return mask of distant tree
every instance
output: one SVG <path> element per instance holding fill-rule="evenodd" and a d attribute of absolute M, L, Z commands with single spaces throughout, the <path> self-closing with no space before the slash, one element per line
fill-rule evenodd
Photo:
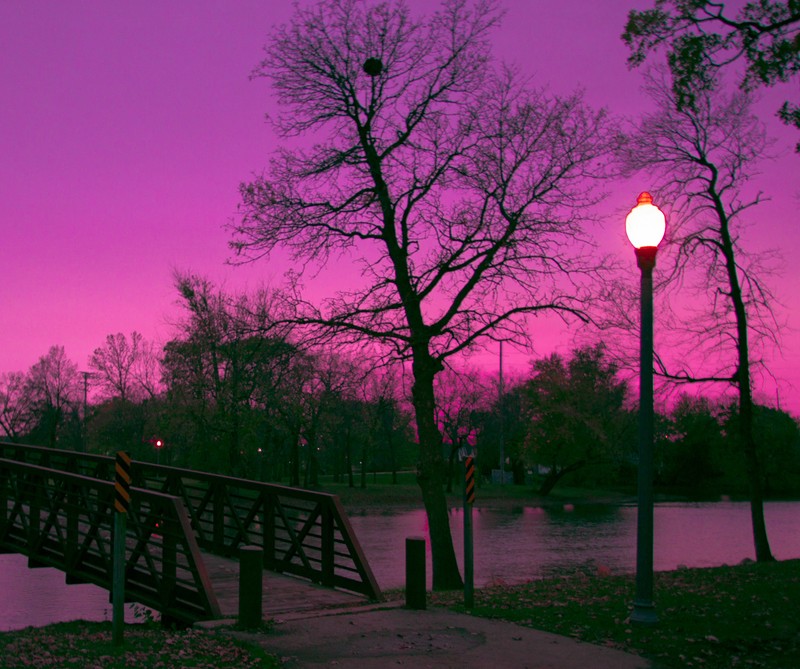
<path fill-rule="evenodd" d="M 374 464 L 392 472 L 392 484 L 397 484 L 397 474 L 401 459 L 403 446 L 408 440 L 410 417 L 401 405 L 402 395 L 402 375 L 396 368 L 385 368 L 371 371 L 362 387 L 361 395 L 364 401 L 365 421 L 373 446 Z"/>
<path fill-rule="evenodd" d="M 362 403 L 357 400 L 358 387 L 364 384 L 365 372 L 353 358 L 329 352 L 321 352 L 309 357 L 312 363 L 300 388 L 301 392 L 297 398 L 302 418 L 301 430 L 304 437 L 306 450 L 306 464 L 304 484 L 316 487 L 318 483 L 319 453 L 326 442 L 331 442 L 332 433 L 337 429 L 342 414 L 355 413 L 354 417 L 357 424 L 363 423 L 364 414 Z M 362 471 L 364 471 L 368 441 L 360 438 Z"/>
<path fill-rule="evenodd" d="M 800 490 L 800 428 L 796 419 L 784 411 L 767 406 L 755 405 L 753 414 L 754 428 L 760 447 L 762 484 L 765 495 L 780 496 L 796 496 Z M 725 428 L 733 435 L 739 434 L 739 412 L 734 404 L 726 414 Z M 744 461 L 735 471 L 736 479 L 748 482 L 750 478 L 745 470 L 748 464 Z"/>
<path fill-rule="evenodd" d="M 295 350 L 271 325 L 274 306 L 271 294 L 262 291 L 251 294 L 231 294 L 217 288 L 207 279 L 186 275 L 177 277 L 176 282 L 188 317 L 178 326 L 178 336 L 166 345 L 163 361 L 163 378 L 169 400 L 175 409 L 185 413 L 193 429 L 191 438 L 199 446 L 206 463 L 230 472 L 236 472 L 249 461 L 244 452 L 257 452 L 256 423 L 266 419 L 266 414 L 255 409 L 275 400 L 280 394 L 280 383 L 287 365 Z M 268 329 L 273 333 L 272 338 L 261 334 Z"/>
<path fill-rule="evenodd" d="M 87 440 L 90 451 L 108 454 L 121 450 L 127 450 L 134 459 L 148 460 L 154 457 L 152 444 L 147 441 L 154 433 L 147 431 L 149 414 L 147 406 L 143 403 L 136 403 L 116 397 L 96 402 L 92 409 L 92 417 L 87 427 Z"/>
<path fill-rule="evenodd" d="M 644 116 L 622 147 L 622 157 L 629 170 L 646 172 L 657 182 L 661 201 L 671 203 L 670 243 L 674 251 L 672 267 L 667 270 L 668 279 L 683 286 L 680 299 L 688 301 L 691 288 L 696 300 L 666 327 L 683 333 L 674 339 L 673 354 L 683 345 L 679 370 L 670 370 L 657 352 L 657 365 L 662 376 L 677 382 L 722 382 L 736 387 L 739 403 L 739 439 L 751 480 L 751 507 L 757 560 L 772 560 L 764 521 L 761 470 L 753 423 L 752 373 L 753 351 L 777 341 L 780 329 L 774 310 L 776 302 L 764 280 L 768 265 L 764 258 L 748 253 L 740 233 L 743 216 L 761 201 L 761 193 L 750 195 L 746 185 L 768 146 L 763 126 L 751 112 L 751 97 L 739 92 L 729 96 L 713 90 L 699 92 L 692 107 L 681 105 L 661 72 L 649 74 L 646 89 L 659 110 Z M 697 370 L 691 368 L 692 362 L 701 362 Z"/>
<path fill-rule="evenodd" d="M 23 372 L 0 373 L 0 428 L 6 437 L 13 441 L 17 441 L 30 431 L 34 417 L 34 409 L 31 398 L 28 392 L 28 381 L 26 376 Z"/>
<path fill-rule="evenodd" d="M 139 343 L 138 354 L 135 358 L 131 373 L 137 388 L 137 393 L 145 399 L 155 399 L 163 390 L 160 381 L 161 361 L 162 351 L 156 343 L 142 338 Z"/>
<path fill-rule="evenodd" d="M 76 364 L 68 359 L 63 346 L 52 346 L 46 355 L 42 356 L 30 369 L 27 376 L 27 387 L 25 391 L 32 405 L 36 433 L 44 438 L 50 447 L 55 447 L 59 440 L 60 433 L 70 415 L 70 411 L 77 408 L 81 397 L 79 376 Z"/>
<path fill-rule="evenodd" d="M 529 460 L 547 469 L 538 492 L 546 496 L 566 476 L 583 468 L 622 462 L 626 444 L 632 433 L 631 413 L 626 409 L 627 384 L 617 376 L 617 365 L 606 358 L 602 344 L 576 349 L 568 360 L 556 353 L 533 363 L 533 375 L 523 386 L 524 410 L 528 423 L 527 447 Z"/>
<path fill-rule="evenodd" d="M 452 493 L 455 474 L 455 465 L 459 450 L 470 445 L 470 439 L 477 439 L 478 421 L 479 411 L 486 408 L 490 401 L 488 394 L 489 386 L 487 379 L 483 378 L 479 370 L 466 368 L 458 369 L 448 368 L 437 376 L 437 410 L 439 427 L 444 439 L 448 467 L 446 491 Z"/>
<path fill-rule="evenodd" d="M 800 4 L 795 0 L 778 1 L 762 0 L 743 3 L 736 14 L 726 10 L 725 3 L 713 0 L 655 0 L 655 9 L 630 11 L 622 38 L 630 49 L 629 63 L 634 66 L 642 64 L 652 52 L 663 48 L 667 50 L 668 61 L 673 79 L 673 93 L 680 108 L 695 106 L 696 95 L 716 87 L 718 71 L 738 61 L 744 63 L 744 75 L 741 84 L 744 91 L 788 81 L 800 73 Z M 779 117 L 786 123 L 800 128 L 800 105 L 786 101 L 779 112 Z"/>
<path fill-rule="evenodd" d="M 133 370 L 139 356 L 143 337 L 138 332 L 133 331 L 129 340 L 123 333 L 109 334 L 102 346 L 95 349 L 89 359 L 89 366 L 94 372 L 94 382 L 105 398 L 119 397 L 123 401 L 132 399 L 135 392 Z"/>
<path fill-rule="evenodd" d="M 483 476 L 488 477 L 500 467 L 501 455 L 501 440 L 503 445 L 504 472 L 513 471 L 514 484 L 524 484 L 526 467 L 529 459 L 527 455 L 527 438 L 529 425 L 524 410 L 525 378 L 504 379 L 502 398 L 499 393 L 499 376 L 493 376 L 487 383 L 488 404 L 473 417 L 478 426 L 477 433 L 477 456 L 476 463 Z"/>
<path fill-rule="evenodd" d="M 282 137 L 308 136 L 320 143 L 308 149 L 282 149 L 272 160 L 269 173 L 242 186 L 241 220 L 235 225 L 234 247 L 250 260 L 284 248 L 290 251 L 299 269 L 324 267 L 331 258 L 343 258 L 361 268 L 362 287 L 315 305 L 295 299 L 296 321 L 344 346 L 374 347 L 394 359 L 410 360 L 413 377 L 412 395 L 420 447 L 418 478 L 429 523 L 434 589 L 461 587 L 449 524 L 441 434 L 437 428 L 434 380 L 448 359 L 501 329 L 506 340 L 529 341 L 524 316 L 550 310 L 565 315 L 581 313 L 577 273 L 588 268 L 580 260 L 580 226 L 592 201 L 586 177 L 603 173 L 605 115 L 589 111 L 578 95 L 561 98 L 524 86 L 509 69 L 498 73 L 491 65 L 489 41 L 500 15 L 492 1 L 445 0 L 438 12 L 423 21 L 413 19 L 404 3 L 323 0 L 312 6 L 298 6 L 290 24 L 276 29 L 255 76 L 269 78 L 286 112 L 273 120 Z M 560 282 L 573 271 L 573 283 Z"/>
<path fill-rule="evenodd" d="M 696 495 L 711 492 L 711 481 L 720 477 L 722 473 L 715 462 L 716 457 L 725 450 L 727 443 L 723 433 L 721 408 L 707 398 L 682 395 L 673 406 L 669 416 L 668 438 L 662 441 L 659 456 L 658 479 L 662 484 L 675 488 L 681 488 Z"/>

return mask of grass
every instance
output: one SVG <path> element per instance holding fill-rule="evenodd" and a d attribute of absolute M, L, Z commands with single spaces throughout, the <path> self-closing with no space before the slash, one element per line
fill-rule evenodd
<path fill-rule="evenodd" d="M 654 661 L 657 667 L 699 667 L 709 669 L 795 669 L 800 666 L 800 616 L 797 612 L 800 599 L 800 559 L 782 562 L 656 573 L 655 582 L 656 602 L 660 623 L 652 629 L 631 625 L 629 616 L 634 590 L 633 577 L 580 572 L 517 586 L 493 587 L 476 591 L 473 615 L 500 619 L 641 655 Z M 434 593 L 431 603 L 463 610 L 463 596 L 459 593 Z"/>
<path fill-rule="evenodd" d="M 258 647 L 231 638 L 223 633 L 193 629 L 181 631 L 167 631 L 154 624 L 128 625 L 124 630 L 124 644 L 120 647 L 113 646 L 111 638 L 111 623 L 94 623 L 80 621 L 10 632 L 0 633 L 0 666 L 4 669 L 32 668 L 75 669 L 171 669 L 175 667 L 191 667 L 197 669 L 235 668 L 240 669 L 272 669 L 280 666 L 278 660 Z"/>

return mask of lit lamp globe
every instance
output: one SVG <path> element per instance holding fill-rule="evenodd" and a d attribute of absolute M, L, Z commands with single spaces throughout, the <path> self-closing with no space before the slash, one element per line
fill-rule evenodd
<path fill-rule="evenodd" d="M 631 210 L 626 218 L 626 231 L 628 238 L 636 251 L 637 258 L 641 267 L 643 262 L 649 263 L 652 267 L 655 263 L 655 257 L 658 245 L 664 237 L 666 226 L 665 216 L 661 210 L 653 204 L 652 196 L 646 191 L 639 195 L 636 206 Z"/>

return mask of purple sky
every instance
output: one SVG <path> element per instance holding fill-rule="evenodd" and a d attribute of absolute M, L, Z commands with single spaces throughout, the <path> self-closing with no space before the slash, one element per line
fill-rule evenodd
<path fill-rule="evenodd" d="M 227 266 L 229 233 L 222 227 L 236 214 L 238 184 L 263 168 L 276 141 L 263 117 L 273 103 L 265 80 L 249 80 L 271 26 L 286 20 L 292 11 L 289 0 L 240 0 L 110 3 L 103 0 L 69 1 L 0 2 L 0 91 L 0 267 L 3 271 L 0 292 L 0 371 L 26 371 L 51 345 L 61 344 L 82 370 L 91 351 L 110 333 L 138 330 L 148 339 L 167 340 L 178 314 L 172 271 L 193 271 L 235 290 L 280 280 L 286 266 L 278 259 L 245 267 Z M 496 55 L 514 62 L 556 93 L 584 87 L 589 101 L 618 113 L 634 114 L 641 108 L 640 73 L 626 69 L 626 49 L 619 39 L 628 9 L 651 7 L 650 0 L 608 0 L 603 2 L 550 0 L 505 0 L 508 13 L 497 39 Z M 760 106 L 771 133 L 779 137 L 780 160 L 766 166 L 758 183 L 773 200 L 757 209 L 758 222 L 746 237 L 749 249 L 781 248 L 787 260 L 784 277 L 771 283 L 787 307 L 783 313 L 794 330 L 785 331 L 783 353 L 771 361 L 783 408 L 800 415 L 800 343 L 797 337 L 800 271 L 789 255 L 798 248 L 798 158 L 790 150 L 797 138 L 771 118 L 784 92 L 772 90 Z M 621 184 L 606 205 L 607 219 L 598 233 L 602 247 L 630 259 L 631 281 L 639 281 L 633 255 L 624 235 L 624 215 L 648 183 Z M 538 353 L 570 349 L 570 334 L 552 325 L 536 340 Z M 758 398 L 776 401 L 776 384 L 767 378 L 756 390 Z M 524 367 L 528 356 L 507 351 L 508 366 Z"/>

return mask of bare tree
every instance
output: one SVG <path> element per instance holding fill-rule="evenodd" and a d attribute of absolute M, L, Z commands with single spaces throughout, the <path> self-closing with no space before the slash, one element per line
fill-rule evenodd
<path fill-rule="evenodd" d="M 203 442 L 208 457 L 217 456 L 217 466 L 238 473 L 247 463 L 242 458 L 245 443 L 249 437 L 248 422 L 253 415 L 253 408 L 276 394 L 283 370 L 295 349 L 283 338 L 287 331 L 270 327 L 275 307 L 272 294 L 262 290 L 251 294 L 235 294 L 216 287 L 207 279 L 189 275 L 177 275 L 176 282 L 187 316 L 179 326 L 178 337 L 166 345 L 162 368 L 170 399 L 190 416 L 198 437 Z M 262 334 L 269 329 L 271 336 Z"/>
<path fill-rule="evenodd" d="M 133 371 L 139 357 L 142 343 L 142 336 L 138 332 L 133 331 L 129 340 L 124 333 L 108 334 L 102 347 L 95 348 L 89 360 L 89 367 L 95 372 L 94 376 L 95 382 L 100 388 L 102 393 L 109 397 L 119 397 L 123 402 L 132 399 L 135 378 Z"/>
<path fill-rule="evenodd" d="M 37 422 L 46 436 L 49 446 L 54 447 L 57 443 L 60 429 L 70 409 L 78 406 L 80 394 L 80 381 L 76 364 L 68 359 L 63 346 L 52 346 L 46 355 L 40 357 L 39 361 L 32 366 L 27 376 L 28 384 L 26 391 L 34 408 Z"/>
<path fill-rule="evenodd" d="M 491 403 L 490 394 L 491 382 L 479 370 L 467 368 L 458 370 L 448 367 L 438 375 L 435 388 L 437 395 L 437 415 L 439 426 L 448 449 L 446 491 L 452 494 L 455 475 L 455 464 L 459 449 L 467 446 L 478 430 L 477 417 L 480 410 L 485 411 Z"/>
<path fill-rule="evenodd" d="M 161 353 L 157 344 L 144 338 L 139 343 L 138 354 L 135 359 L 131 370 L 131 374 L 139 392 L 147 399 L 153 399 L 158 395 L 162 388 L 160 381 Z"/>
<path fill-rule="evenodd" d="M 661 201 L 673 204 L 670 239 L 673 265 L 667 272 L 672 285 L 687 287 L 695 298 L 689 310 L 684 309 L 672 325 L 682 328 L 682 335 L 673 339 L 690 347 L 680 358 L 683 368 L 671 371 L 657 352 L 656 371 L 675 382 L 720 382 L 733 385 L 738 393 L 738 435 L 747 463 L 756 554 L 759 561 L 772 559 L 764 521 L 761 468 L 753 428 L 752 368 L 758 361 L 753 348 L 777 342 L 779 327 L 773 308 L 776 302 L 762 278 L 767 271 L 762 258 L 747 252 L 740 231 L 747 212 L 761 201 L 761 193 L 748 194 L 748 181 L 768 144 L 762 125 L 751 112 L 749 95 L 738 92 L 728 96 L 711 89 L 698 94 L 692 107 L 681 106 L 662 71 L 648 75 L 646 89 L 660 110 L 643 118 L 624 146 L 623 159 L 631 170 L 646 170 L 658 180 Z M 688 364 L 699 361 L 703 369 L 692 369 Z"/>
<path fill-rule="evenodd" d="M 368 342 L 394 358 L 410 360 L 414 381 L 412 391 L 420 449 L 418 479 L 429 521 L 434 589 L 461 586 L 449 525 L 441 435 L 436 426 L 434 380 L 448 359 L 492 335 L 524 343 L 530 337 L 524 317 L 545 311 L 580 315 L 579 287 L 569 282 L 570 270 L 586 269 L 575 259 L 580 248 L 579 223 L 591 202 L 584 177 L 604 172 L 597 157 L 604 154 L 604 116 L 587 110 L 579 96 L 560 98 L 521 84 L 513 72 L 493 68 L 487 43 L 500 15 L 490 0 L 445 0 L 436 14 L 417 21 L 402 2 L 371 4 L 358 0 L 323 0 L 312 7 L 298 7 L 290 24 L 276 29 L 254 76 L 269 78 L 286 113 L 273 119 L 276 130 L 288 139 L 302 134 L 319 142 L 310 149 L 282 149 L 274 156 L 268 173 L 242 186 L 241 220 L 234 226 L 234 247 L 249 260 L 286 248 L 298 263 L 299 271 L 325 266 L 331 258 L 353 260 L 361 267 L 362 287 L 314 306 L 295 297 L 296 320 L 344 346 Z"/>
<path fill-rule="evenodd" d="M 0 428 L 6 437 L 16 441 L 30 430 L 31 424 L 34 417 L 34 412 L 32 402 L 28 392 L 28 383 L 26 375 L 22 372 L 0 373 Z"/>

